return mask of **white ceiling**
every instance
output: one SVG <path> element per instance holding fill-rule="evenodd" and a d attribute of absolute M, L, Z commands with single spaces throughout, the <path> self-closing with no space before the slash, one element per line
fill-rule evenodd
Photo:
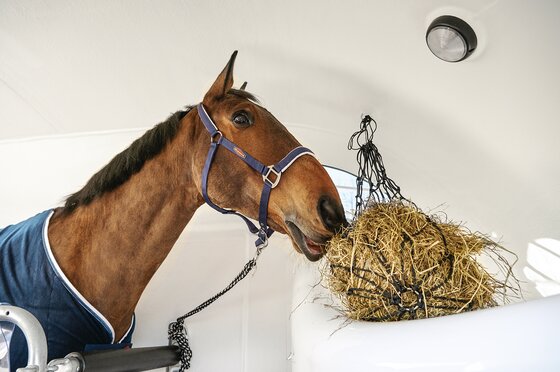
<path fill-rule="evenodd" d="M 560 46 L 556 24 L 560 14 L 560 3 L 551 1 L 445 1 L 441 0 L 419 1 L 216 1 L 41 1 L 1 0 L 0 10 L 0 139 L 84 131 L 151 126 L 185 104 L 196 103 L 235 49 L 240 51 L 236 72 L 238 80 L 248 80 L 250 88 L 285 122 L 305 124 L 337 131 L 343 126 L 353 125 L 363 111 L 384 118 L 390 108 L 407 109 L 410 105 L 461 124 L 463 133 L 482 126 L 491 131 L 490 139 L 503 132 L 516 137 L 511 123 L 542 126 L 551 121 L 560 97 L 559 75 L 557 71 Z M 481 44 L 478 51 L 466 62 L 448 65 L 434 58 L 426 48 L 424 38 L 426 26 L 436 16 L 446 13 L 460 15 L 476 29 Z"/>
<path fill-rule="evenodd" d="M 262 98 L 264 105 L 319 154 L 323 162 L 355 170 L 354 154 L 345 150 L 348 136 L 357 129 L 361 114 L 370 113 L 379 123 L 378 142 L 392 176 L 422 204 L 432 206 L 449 201 L 460 219 L 474 220 L 484 228 L 521 234 L 513 240 L 526 242 L 538 237 L 560 238 L 560 204 L 555 191 L 560 189 L 558 108 L 560 99 L 560 45 L 557 25 L 560 18 L 560 1 L 420 0 L 280 1 L 274 0 L 204 1 L 42 1 L 0 0 L 0 142 L 26 137 L 152 126 L 167 117 L 169 113 L 200 100 L 233 51 L 239 50 L 235 74 L 238 85 L 248 79 L 248 89 Z M 454 14 L 469 22 L 479 37 L 479 47 L 468 60 L 453 65 L 436 59 L 427 49 L 424 39 L 427 26 L 436 16 Z"/>

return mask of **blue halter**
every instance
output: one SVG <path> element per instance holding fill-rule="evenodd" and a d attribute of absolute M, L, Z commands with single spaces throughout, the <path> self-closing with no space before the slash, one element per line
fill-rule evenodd
<path fill-rule="evenodd" d="M 304 155 L 308 155 L 315 156 L 313 152 L 307 148 L 300 146 L 290 151 L 284 158 L 274 165 L 266 166 L 223 136 L 206 111 L 202 103 L 197 106 L 198 114 L 204 125 L 210 134 L 210 146 L 203 170 L 202 177 L 202 194 L 207 204 L 216 210 L 224 214 L 233 214 L 238 216 L 244 220 L 251 233 L 256 234 L 258 238 L 255 243 L 256 247 L 262 250 L 268 243 L 268 238 L 273 234 L 274 230 L 268 226 L 267 220 L 269 199 L 271 191 L 279 184 L 283 172 L 293 164 L 295 160 Z M 214 157 L 219 145 L 223 146 L 232 153 L 238 157 L 262 176 L 263 180 L 263 186 L 259 208 L 259 229 L 245 216 L 231 209 L 225 209 L 218 206 L 211 201 L 207 193 L 207 188 L 208 176 Z"/>

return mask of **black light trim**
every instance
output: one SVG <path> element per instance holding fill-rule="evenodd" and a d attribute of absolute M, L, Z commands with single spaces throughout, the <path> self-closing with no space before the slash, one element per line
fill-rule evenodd
<path fill-rule="evenodd" d="M 477 38 L 476 34 L 470 25 L 461 19 L 450 15 L 445 15 L 434 19 L 427 29 L 426 36 L 426 42 L 431 52 L 437 57 L 448 62 L 459 62 L 470 56 L 477 46 Z M 429 42 L 428 41 L 428 37 L 432 31 L 439 28 L 447 28 L 456 32 L 462 39 L 466 48 L 464 55 L 460 59 L 452 60 L 444 59 L 433 51 Z"/>

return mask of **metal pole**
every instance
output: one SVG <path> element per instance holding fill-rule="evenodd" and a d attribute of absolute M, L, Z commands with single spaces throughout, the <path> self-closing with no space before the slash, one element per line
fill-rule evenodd
<path fill-rule="evenodd" d="M 179 361 L 179 351 L 177 346 L 162 346 L 158 347 L 150 347 L 138 348 L 82 353 L 86 372 L 126 372 L 143 371 L 170 366 L 177 364 Z"/>

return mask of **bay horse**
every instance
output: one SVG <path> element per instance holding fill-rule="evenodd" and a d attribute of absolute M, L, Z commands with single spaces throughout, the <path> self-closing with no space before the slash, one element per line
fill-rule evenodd
<path fill-rule="evenodd" d="M 304 254 L 311 262 L 320 259 L 324 253 L 324 244 L 345 221 L 343 208 L 335 186 L 318 160 L 307 151 L 301 151 L 295 156 L 289 155 L 301 145 L 289 131 L 246 90 L 233 88 L 233 71 L 236 51 L 204 97 L 201 104 L 176 113 L 144 134 L 93 176 L 82 189 L 67 197 L 64 206 L 42 213 L 23 222 L 0 230 L 0 283 L 16 284 L 17 290 L 0 290 L 0 301 L 25 308 L 38 318 L 45 330 L 49 349 L 48 359 L 64 357 L 69 352 L 86 350 L 90 344 L 121 344 L 130 342 L 135 308 L 145 288 L 172 248 L 196 210 L 206 201 L 223 212 L 236 211 L 246 217 L 260 220 L 260 232 L 273 230 L 289 236 L 296 251 Z M 13 367 L 25 366 L 27 351 L 21 335 L 14 335 L 10 352 Z M 289 163 L 280 173 L 271 166 L 257 173 L 248 158 L 259 164 Z M 226 141 L 234 146 L 226 151 L 214 145 Z M 33 290 L 47 294 L 49 300 L 38 300 Z M 263 209 L 263 182 L 269 193 Z M 17 243 L 8 239 L 19 234 L 23 237 Z M 8 256 L 17 251 L 24 257 L 15 259 Z M 209 134 L 208 121 L 216 127 Z M 216 147 L 210 157 L 210 147 Z"/>

